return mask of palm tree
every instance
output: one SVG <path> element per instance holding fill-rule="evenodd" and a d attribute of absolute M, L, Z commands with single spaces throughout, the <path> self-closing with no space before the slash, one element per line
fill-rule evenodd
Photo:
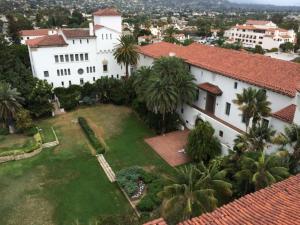
<path fill-rule="evenodd" d="M 267 117 L 270 115 L 271 111 L 270 105 L 271 103 L 267 100 L 267 96 L 265 90 L 260 89 L 258 90 L 251 87 L 248 88 L 243 90 L 242 94 L 238 94 L 237 93 L 236 98 L 233 102 L 238 105 L 240 110 L 241 110 L 246 126 L 246 132 L 248 132 L 248 128 L 250 123 L 251 117 L 252 119 L 252 123 L 255 127 L 259 120 L 260 121 L 262 117 Z"/>
<path fill-rule="evenodd" d="M 189 219 L 193 216 L 212 211 L 214 209 L 218 206 L 218 200 L 216 196 L 217 191 L 231 195 L 231 185 L 224 180 L 225 171 L 220 171 L 214 166 L 207 168 L 202 164 L 198 166 L 193 165 L 187 166 L 176 170 L 176 175 L 168 178 L 170 184 L 164 187 L 162 191 L 157 194 L 163 200 L 161 209 L 163 217 L 168 218 L 177 216 L 178 221 L 182 220 Z"/>
<path fill-rule="evenodd" d="M 287 145 L 291 146 L 293 150 L 290 160 L 290 168 L 291 172 L 296 173 L 300 171 L 300 126 L 296 124 L 292 124 L 291 126 L 285 127 L 284 134 L 280 134 L 276 139 L 277 143 L 278 144 L 282 145 L 283 148 Z"/>
<path fill-rule="evenodd" d="M 131 35 L 123 35 L 119 40 L 120 44 L 116 45 L 114 52 L 114 56 L 117 61 L 118 64 L 123 64 L 125 65 L 126 73 L 125 72 L 126 78 L 128 78 L 129 72 L 129 65 L 133 65 L 137 64 L 138 58 L 139 60 L 138 48 L 135 42 L 135 40 L 133 36 Z"/>
<path fill-rule="evenodd" d="M 150 77 L 153 73 L 151 67 L 147 67 L 143 66 L 141 68 L 136 71 L 133 77 L 133 86 L 139 99 L 143 101 L 143 100 L 147 99 L 146 98 L 145 94 L 148 86 L 148 81 Z"/>
<path fill-rule="evenodd" d="M 247 154 L 242 156 L 241 161 L 241 166 L 240 171 L 237 172 L 234 177 L 238 181 L 240 188 L 242 183 L 246 184 L 245 185 L 243 190 L 244 194 L 251 192 L 253 187 L 255 191 L 256 191 L 271 185 L 288 177 L 289 175 L 288 169 L 284 166 L 283 159 L 275 154 L 270 155 L 266 155 L 264 152 Z"/>
<path fill-rule="evenodd" d="M 160 113 L 162 116 L 162 123 L 163 121 L 162 129 L 162 133 L 166 132 L 165 131 L 165 116 L 167 113 L 171 113 L 175 111 L 177 106 L 178 100 L 178 94 L 174 85 L 170 85 L 170 84 L 167 79 L 162 79 L 158 76 L 152 76 L 148 81 L 148 85 L 147 89 L 145 93 L 146 99 L 146 104 L 147 108 L 155 113 Z"/>
<path fill-rule="evenodd" d="M 237 137 L 234 141 L 235 145 L 235 149 L 239 152 L 254 151 L 252 152 L 258 151 L 262 151 L 267 147 L 269 143 L 273 143 L 273 141 L 276 131 L 271 128 L 260 123 L 259 124 L 250 128 L 248 133 L 242 134 L 237 136 Z"/>
<path fill-rule="evenodd" d="M 4 82 L 0 82 L 0 118 L 9 125 L 16 116 L 17 113 L 22 109 L 22 105 L 19 103 L 24 100 L 23 99 L 20 95 L 20 94 L 15 88 L 11 88 L 10 84 Z"/>
<path fill-rule="evenodd" d="M 192 75 L 188 74 L 181 74 L 176 81 L 176 83 L 178 90 L 178 94 L 179 100 L 178 100 L 181 105 L 182 108 L 183 106 L 183 104 L 186 103 L 188 104 L 194 102 L 196 97 L 197 87 L 197 86 L 195 83 L 195 79 Z"/>
<path fill-rule="evenodd" d="M 178 29 L 173 26 L 171 26 L 167 28 L 164 33 L 165 33 L 166 37 L 171 38 L 175 35 L 174 34 L 178 33 Z"/>

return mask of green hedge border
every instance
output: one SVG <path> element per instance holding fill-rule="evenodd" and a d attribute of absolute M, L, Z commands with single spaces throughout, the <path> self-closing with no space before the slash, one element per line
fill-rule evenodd
<path fill-rule="evenodd" d="M 99 140 L 92 129 L 90 127 L 88 123 L 84 117 L 78 117 L 78 122 L 85 134 L 91 144 L 94 148 L 98 154 L 104 154 L 105 152 L 105 147 Z"/>

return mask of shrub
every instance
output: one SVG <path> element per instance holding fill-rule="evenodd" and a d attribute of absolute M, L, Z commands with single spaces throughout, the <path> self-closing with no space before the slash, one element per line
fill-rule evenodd
<path fill-rule="evenodd" d="M 150 212 L 154 210 L 152 209 L 155 209 L 157 205 L 156 204 L 149 195 L 144 196 L 141 200 L 137 205 L 137 209 L 143 212 Z"/>
<path fill-rule="evenodd" d="M 0 135 L 8 135 L 9 133 L 9 131 L 7 127 L 3 128 L 0 128 Z"/>
<path fill-rule="evenodd" d="M 92 105 L 96 103 L 96 100 L 90 97 L 87 96 L 82 99 L 82 103 L 86 105 Z"/>
<path fill-rule="evenodd" d="M 21 132 L 25 130 L 30 129 L 33 125 L 32 118 L 31 120 L 30 112 L 28 110 L 24 110 L 24 109 L 20 111 L 16 114 L 16 128 Z"/>
<path fill-rule="evenodd" d="M 85 118 L 81 117 L 79 117 L 78 120 L 79 123 L 84 132 L 92 146 L 93 146 L 98 154 L 101 154 L 105 153 L 105 148 L 101 143 L 97 137 L 94 132 L 90 127 L 87 122 Z"/>
<path fill-rule="evenodd" d="M 37 134 L 38 131 L 36 127 L 32 127 L 28 128 L 24 130 L 24 134 L 28 136 L 32 136 L 36 134 Z"/>
<path fill-rule="evenodd" d="M 118 183 L 125 191 L 130 197 L 136 193 L 138 189 L 138 180 L 143 178 L 144 170 L 140 167 L 136 166 L 132 166 L 121 170 L 116 174 L 116 179 Z"/>

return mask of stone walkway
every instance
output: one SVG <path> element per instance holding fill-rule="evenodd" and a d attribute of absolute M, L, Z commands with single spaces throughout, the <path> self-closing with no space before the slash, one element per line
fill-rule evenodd
<path fill-rule="evenodd" d="M 102 154 L 97 154 L 99 155 L 96 155 L 98 161 L 101 166 L 102 167 L 110 182 L 114 182 L 116 181 L 116 177 L 115 174 L 110 166 L 107 162 Z"/>

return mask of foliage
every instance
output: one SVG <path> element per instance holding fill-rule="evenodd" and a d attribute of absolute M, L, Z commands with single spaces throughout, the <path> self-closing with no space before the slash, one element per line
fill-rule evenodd
<path fill-rule="evenodd" d="M 7 14 L 8 26 L 8 34 L 10 38 L 14 44 L 19 44 L 20 42 L 20 37 L 19 32 L 24 29 L 24 30 L 29 29 L 33 29 L 33 27 L 30 21 L 24 17 L 18 15 L 17 19 L 15 16 L 16 15 L 10 14 L 8 16 Z"/>
<path fill-rule="evenodd" d="M 186 39 L 185 41 L 184 39 L 183 46 L 187 46 L 195 42 L 191 39 Z"/>
<path fill-rule="evenodd" d="M 3 135 L 8 135 L 9 133 L 9 129 L 6 127 L 0 127 L 0 133 L 1 137 Z"/>
<path fill-rule="evenodd" d="M 260 54 L 264 54 L 264 50 L 263 49 L 260 45 L 256 45 L 254 51 L 254 53 Z"/>
<path fill-rule="evenodd" d="M 286 42 L 282 44 L 278 47 L 284 52 L 290 52 L 294 50 L 294 44 L 290 42 Z"/>
<path fill-rule="evenodd" d="M 256 191 L 271 185 L 276 182 L 283 180 L 289 176 L 288 170 L 284 164 L 282 158 L 275 154 L 267 155 L 263 152 L 260 152 L 255 154 L 249 155 L 246 154 L 241 157 L 241 167 L 239 171 L 234 176 L 238 183 L 240 188 L 245 190 L 241 190 L 246 194 L 254 190 Z"/>
<path fill-rule="evenodd" d="M 221 149 L 222 151 L 221 145 L 217 137 L 214 136 L 214 131 L 213 127 L 208 123 L 210 122 L 201 122 L 196 125 L 196 127 L 190 133 L 188 138 L 188 142 L 186 148 L 186 150 L 188 154 L 195 162 L 199 162 L 202 161 L 207 164 L 210 160 L 221 154 Z"/>
<path fill-rule="evenodd" d="M 224 43 L 221 47 L 223 48 L 237 50 L 241 50 L 242 48 L 242 44 L 239 42 L 237 42 L 232 44 L 228 43 Z"/>
<path fill-rule="evenodd" d="M 138 100 L 145 103 L 149 111 L 151 111 L 155 114 L 159 114 L 163 117 L 161 119 L 162 127 L 162 133 L 166 132 L 166 115 L 171 115 L 175 112 L 178 105 L 185 103 L 191 103 L 195 98 L 197 89 L 195 84 L 193 75 L 189 72 L 187 67 L 182 60 L 176 57 L 163 57 L 155 61 L 152 68 L 142 67 L 135 73 L 133 85 L 137 93 Z"/>
<path fill-rule="evenodd" d="M 254 126 L 250 128 L 248 133 L 243 134 L 236 136 L 238 137 L 234 140 L 235 144 L 235 148 L 239 150 L 240 152 L 251 151 L 264 151 L 264 149 L 269 145 L 267 144 L 273 143 L 273 139 L 275 135 L 276 131 L 269 127 L 261 123 L 256 126 Z"/>
<path fill-rule="evenodd" d="M 165 186 L 163 190 L 158 195 L 163 200 L 162 205 L 162 216 L 170 222 L 175 223 L 187 219 L 189 219 L 194 216 L 199 216 L 201 213 L 210 212 L 218 206 L 218 198 L 216 194 L 218 191 L 227 195 L 231 195 L 231 185 L 224 180 L 226 173 L 225 171 L 220 171 L 217 165 L 214 164 L 209 167 L 205 167 L 204 164 L 198 165 L 200 166 L 190 165 L 176 170 L 176 175 L 168 178 L 169 184 Z"/>
<path fill-rule="evenodd" d="M 20 110 L 16 115 L 16 127 L 19 131 L 23 131 L 28 129 L 32 127 L 33 125 L 32 118 L 31 120 L 30 112 L 27 110 Z"/>
<path fill-rule="evenodd" d="M 38 80 L 33 88 L 28 100 L 28 107 L 33 116 L 38 117 L 47 116 L 51 115 L 51 114 L 53 107 L 50 101 L 52 97 L 52 86 L 47 83 L 47 81 L 43 80 Z"/>
<path fill-rule="evenodd" d="M 138 180 L 142 180 L 145 173 L 143 169 L 140 167 L 136 166 L 132 166 L 121 170 L 116 173 L 116 179 L 118 183 L 125 191 L 129 196 L 130 197 L 132 197 L 138 190 Z"/>
<path fill-rule="evenodd" d="M 271 111 L 270 104 L 271 104 L 267 99 L 266 91 L 262 89 L 257 90 L 257 89 L 251 87 L 242 90 L 244 91 L 240 94 L 236 94 L 236 99 L 233 100 L 234 103 L 238 105 L 239 109 L 242 113 L 246 127 L 247 132 L 250 122 L 251 118 L 252 120 L 252 126 L 256 126 L 256 125 L 263 117 L 267 117 L 270 115 Z"/>
<path fill-rule="evenodd" d="M 7 123 L 12 122 L 12 120 L 16 118 L 17 113 L 22 109 L 20 102 L 24 100 L 23 99 L 20 95 L 20 94 L 15 88 L 11 88 L 11 85 L 5 82 L 0 82 L 0 118 L 1 120 L 6 122 Z"/>
<path fill-rule="evenodd" d="M 85 118 L 81 117 L 79 117 L 78 120 L 79 124 L 84 132 L 89 141 L 94 148 L 98 154 L 102 154 L 105 153 L 105 148 L 101 143 L 97 137 L 94 132 L 90 127 L 87 122 Z"/>
<path fill-rule="evenodd" d="M 119 43 L 116 47 L 115 45 L 114 55 L 115 59 L 116 59 L 118 64 L 124 64 L 125 66 L 126 72 L 125 74 L 127 78 L 129 75 L 129 65 L 133 65 L 137 64 L 138 58 L 139 60 L 138 48 L 135 41 L 134 37 L 131 35 L 124 35 L 119 39 Z"/>
<path fill-rule="evenodd" d="M 58 98 L 60 102 L 62 108 L 63 108 L 66 110 L 71 110 L 77 107 L 81 98 L 82 87 L 78 85 L 71 85 L 67 88 L 59 87 L 54 89 L 54 92 L 55 94 Z M 86 87 L 85 92 L 87 92 L 87 88 Z"/>

